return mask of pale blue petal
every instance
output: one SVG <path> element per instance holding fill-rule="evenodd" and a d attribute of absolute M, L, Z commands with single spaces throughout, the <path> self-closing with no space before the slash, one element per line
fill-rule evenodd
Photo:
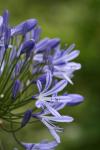
<path fill-rule="evenodd" d="M 42 90 L 42 85 L 40 80 L 37 80 L 37 85 L 39 92 L 39 94 Z"/>
<path fill-rule="evenodd" d="M 58 117 L 62 116 L 53 108 L 46 102 L 44 102 L 44 104 L 49 111 L 49 113 L 50 111 L 52 115 L 53 114 L 55 116 L 60 116 Z"/>
<path fill-rule="evenodd" d="M 69 54 L 66 56 L 67 61 L 73 60 L 75 58 L 79 55 L 80 51 L 79 50 L 75 50 L 73 51 Z"/>
<path fill-rule="evenodd" d="M 2 26 L 3 22 L 3 18 L 4 17 L 0 16 L 0 28 Z"/>
<path fill-rule="evenodd" d="M 65 62 L 63 61 L 67 62 L 70 61 L 78 56 L 80 52 L 79 50 L 75 50 L 73 51 L 69 54 L 67 54 L 63 56 L 59 57 L 59 58 L 54 60 L 54 63 L 58 63 L 62 61 Z"/>
<path fill-rule="evenodd" d="M 72 100 L 67 103 L 66 104 L 66 105 L 71 106 L 77 105 L 83 102 L 84 98 L 82 95 L 76 94 L 68 94 L 68 98 L 69 96 Z"/>
<path fill-rule="evenodd" d="M 46 75 L 46 84 L 44 90 L 41 92 L 43 93 L 47 91 L 50 87 L 52 82 L 52 75 L 50 71 L 48 71 Z"/>
<path fill-rule="evenodd" d="M 49 38 L 46 38 L 42 40 L 36 44 L 35 54 L 36 53 L 40 51 L 42 51 L 46 49 L 48 45 Z"/>
<path fill-rule="evenodd" d="M 49 129 L 49 130 L 51 134 L 55 139 L 57 142 L 58 143 L 60 143 L 60 137 L 55 130 L 51 129 Z"/>
<path fill-rule="evenodd" d="M 69 95 L 65 96 L 57 96 L 47 97 L 47 101 L 52 102 L 62 103 L 66 103 L 72 101 L 72 100 L 71 96 L 67 96 Z"/>
<path fill-rule="evenodd" d="M 46 118 L 52 121 L 57 122 L 68 122 L 66 123 L 71 122 L 73 121 L 73 118 L 69 116 L 65 116 L 55 117 L 50 117 L 52 116 L 48 117 L 46 115 Z"/>
<path fill-rule="evenodd" d="M 69 78 L 71 77 L 69 77 L 64 73 L 62 73 L 63 77 L 70 83 L 73 84 L 72 80 Z"/>
<path fill-rule="evenodd" d="M 66 54 L 67 52 L 67 54 L 71 52 L 75 47 L 75 44 L 74 43 L 72 44 L 66 49 L 64 54 Z"/>
<path fill-rule="evenodd" d="M 52 126 L 44 119 L 42 119 L 42 122 L 46 125 L 49 130 L 51 134 L 55 139 L 57 142 L 58 143 L 60 143 L 60 139 L 59 135 L 58 135 L 53 127 L 54 126 Z"/>
<path fill-rule="evenodd" d="M 46 96 L 51 95 L 55 93 L 57 93 L 61 91 L 67 86 L 68 82 L 66 80 L 62 80 L 60 81 L 50 90 L 44 94 L 42 95 Z"/>
<path fill-rule="evenodd" d="M 79 70 L 81 68 L 81 64 L 80 63 L 70 62 L 68 63 L 64 66 L 66 69 L 76 70 Z"/>
<path fill-rule="evenodd" d="M 38 61 L 39 63 L 43 62 L 43 54 L 38 54 L 34 56 L 33 59 L 34 61 Z"/>

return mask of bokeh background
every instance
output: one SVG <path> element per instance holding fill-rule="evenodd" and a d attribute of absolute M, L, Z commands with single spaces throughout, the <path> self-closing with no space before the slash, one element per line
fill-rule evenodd
<path fill-rule="evenodd" d="M 29 18 L 37 18 L 39 23 L 41 26 L 43 31 L 42 33 L 42 37 L 61 37 L 62 45 L 66 44 L 70 45 L 72 43 L 76 43 L 76 49 L 80 49 L 80 57 L 76 60 L 82 64 L 82 69 L 78 72 L 76 72 L 73 79 L 74 83 L 73 87 L 72 85 L 68 86 L 67 90 L 68 92 L 77 93 L 84 95 L 85 99 L 84 103 L 79 106 L 73 107 L 66 107 L 63 113 L 73 116 L 75 119 L 74 123 L 64 125 L 65 130 L 61 135 L 62 142 L 56 150 L 100 150 L 100 65 L 100 6 L 100 0 L 0 0 L 0 15 L 4 9 L 8 9 L 10 12 L 10 24 L 15 25 L 20 22 Z M 34 124 L 28 126 L 17 135 L 21 141 L 25 141 L 24 140 L 28 141 L 35 142 L 46 137 L 51 138 L 46 129 L 40 124 Z M 0 130 L 0 143 L 2 143 L 3 147 L 2 149 L 8 150 L 12 150 L 17 145 L 10 134 L 5 133 Z"/>

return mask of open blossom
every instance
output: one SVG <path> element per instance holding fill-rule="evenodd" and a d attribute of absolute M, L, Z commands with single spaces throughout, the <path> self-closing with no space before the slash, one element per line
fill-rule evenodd
<path fill-rule="evenodd" d="M 61 143 L 60 137 L 58 133 L 63 131 L 63 128 L 59 127 L 59 123 L 68 123 L 74 120 L 71 116 L 60 113 L 60 110 L 69 106 L 74 106 L 83 102 L 83 97 L 79 94 L 70 94 L 65 92 L 69 83 L 73 84 L 72 79 L 75 71 L 81 68 L 81 64 L 71 61 L 79 55 L 79 50 L 74 50 L 75 46 L 74 43 L 66 49 L 61 49 L 61 43 L 59 38 L 49 38 L 47 37 L 41 40 L 40 37 L 41 32 L 41 28 L 38 24 L 38 21 L 35 19 L 29 19 L 13 27 L 9 25 L 9 12 L 5 10 L 3 14 L 0 18 L 0 119 L 6 122 L 8 126 L 1 126 L 1 129 L 12 133 L 14 138 L 18 144 L 27 150 L 54 150 L 60 141 Z M 54 140 L 50 142 L 46 140 L 43 140 L 39 143 L 30 143 L 19 141 L 16 136 L 16 132 L 20 130 L 28 124 L 32 119 L 33 123 L 36 119 L 39 121 L 48 129 Z M 31 102 L 31 106 L 27 105 Z M 20 107 L 21 112 L 18 111 Z"/>
<path fill-rule="evenodd" d="M 40 63 L 44 61 L 45 59 L 45 54 L 46 56 L 46 60 L 47 58 L 46 62 L 48 59 L 48 63 L 44 66 L 43 70 L 44 72 L 48 70 L 51 70 L 52 71 L 54 76 L 58 78 L 65 79 L 71 83 L 74 83 L 71 81 L 72 75 L 73 77 L 73 73 L 75 70 L 79 70 L 81 67 L 82 66 L 78 63 L 72 62 L 70 61 L 72 60 L 78 56 L 79 54 L 79 50 L 77 50 L 71 51 L 75 48 L 75 44 L 73 44 L 65 50 L 60 50 L 60 44 L 58 39 L 52 39 L 52 41 L 50 44 L 51 39 L 48 39 L 48 44 L 45 52 L 40 51 L 38 55 L 38 53 L 34 56 L 34 60 Z M 55 41 L 55 45 L 53 47 L 54 54 L 52 55 L 51 56 L 50 49 L 48 51 L 48 47 L 51 46 L 52 42 L 53 42 L 53 45 Z M 44 43 L 40 42 L 42 43 L 41 45 Z"/>
<path fill-rule="evenodd" d="M 75 95 L 76 96 L 75 98 L 73 93 L 72 95 L 69 94 L 61 96 L 56 95 L 61 91 L 67 86 L 68 82 L 66 80 L 62 80 L 58 82 L 50 89 L 50 88 L 52 85 L 52 75 L 50 71 L 48 71 L 46 77 L 46 83 L 44 89 L 42 89 L 42 86 L 41 81 L 37 80 L 37 84 L 39 92 L 39 93 L 35 98 L 37 99 L 36 103 L 36 107 L 42 109 L 42 112 L 37 114 L 33 114 L 33 117 L 39 118 L 41 122 L 48 128 L 50 132 L 58 143 L 60 143 L 60 138 L 58 134 L 56 133 L 61 131 L 61 128 L 58 127 L 54 125 L 54 122 L 72 122 L 73 120 L 73 118 L 68 116 L 64 116 L 59 113 L 58 111 L 63 108 L 68 104 L 66 103 L 74 103 L 76 98 L 78 101 L 82 101 L 83 99 L 83 97 L 79 95 L 79 97 Z M 49 115 L 49 116 L 46 115 L 50 114 Z"/>

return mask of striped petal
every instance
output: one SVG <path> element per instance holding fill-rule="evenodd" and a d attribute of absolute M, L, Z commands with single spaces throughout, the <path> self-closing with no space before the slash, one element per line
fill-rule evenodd
<path fill-rule="evenodd" d="M 68 95 L 72 100 L 65 104 L 69 106 L 74 106 L 79 104 L 83 102 L 84 98 L 84 97 L 78 94 L 68 94 Z"/>
<path fill-rule="evenodd" d="M 23 22 L 11 29 L 11 35 L 13 36 L 22 34 L 23 35 L 30 31 L 36 26 L 37 22 L 37 20 L 35 19 L 28 19 L 30 20 L 25 20 L 27 21 Z"/>
<path fill-rule="evenodd" d="M 49 130 L 51 134 L 55 139 L 57 142 L 58 143 L 60 143 L 60 137 L 55 130 L 51 129 L 49 129 Z"/>
<path fill-rule="evenodd" d="M 79 50 L 75 50 L 73 51 L 69 54 L 63 55 L 65 56 L 60 57 L 53 62 L 56 63 L 63 61 L 67 62 L 72 60 L 78 56 L 80 52 Z"/>
<path fill-rule="evenodd" d="M 50 87 L 52 82 L 52 75 L 50 71 L 48 71 L 46 77 L 46 84 L 44 90 L 41 92 L 43 93 L 47 91 Z"/>
<path fill-rule="evenodd" d="M 64 54 L 66 54 L 67 52 L 67 54 L 71 52 L 75 47 L 75 44 L 74 43 L 70 45 L 66 50 Z"/>
<path fill-rule="evenodd" d="M 48 45 L 49 38 L 46 38 L 44 39 L 39 42 L 38 41 L 38 45 L 37 43 L 36 45 L 35 53 L 42 51 L 46 49 Z"/>
<path fill-rule="evenodd" d="M 67 86 L 68 82 L 66 80 L 62 80 L 60 81 L 50 90 L 44 94 L 42 95 L 46 96 L 51 95 L 55 93 L 57 93 L 61 91 Z"/>
<path fill-rule="evenodd" d="M 46 102 L 44 104 L 49 111 L 49 113 L 50 111 L 52 115 L 60 117 L 61 115 L 53 108 Z"/>
<path fill-rule="evenodd" d="M 73 118 L 69 116 L 65 116 L 55 117 L 56 116 L 52 117 L 47 117 L 46 115 L 46 118 L 52 121 L 57 122 L 72 122 L 73 120 Z"/>
<path fill-rule="evenodd" d="M 40 80 L 37 80 L 37 85 L 39 92 L 39 94 L 42 90 L 42 85 Z"/>
<path fill-rule="evenodd" d="M 43 118 L 42 121 L 47 127 L 49 130 L 51 134 L 55 139 L 57 142 L 58 143 L 60 143 L 60 138 L 56 131 L 54 127 L 52 126 Z"/>

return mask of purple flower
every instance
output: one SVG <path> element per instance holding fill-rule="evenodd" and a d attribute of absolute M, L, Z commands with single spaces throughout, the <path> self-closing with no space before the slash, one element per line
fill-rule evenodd
<path fill-rule="evenodd" d="M 51 87 L 52 83 L 52 75 L 50 71 L 48 71 L 46 77 L 46 83 L 44 88 L 42 91 L 42 85 L 40 80 L 37 80 L 37 85 L 39 92 L 38 96 L 34 97 L 37 99 L 36 103 L 36 107 L 41 108 L 42 108 L 43 112 L 38 114 L 34 114 L 31 116 L 38 118 L 49 130 L 49 131 L 54 138 L 55 138 L 58 143 L 60 143 L 60 138 L 58 134 L 56 133 L 61 131 L 61 128 L 58 127 L 54 125 L 54 122 L 72 122 L 73 120 L 73 118 L 68 116 L 63 116 L 57 111 L 59 110 L 66 106 L 68 104 L 75 103 L 75 101 L 77 98 L 81 100 L 82 100 L 82 97 L 78 95 L 70 94 L 65 95 L 61 96 L 57 96 L 56 92 L 57 93 L 64 89 L 68 82 L 66 80 L 62 80 L 58 82 L 50 89 L 49 88 Z M 51 116 L 47 116 L 48 114 L 53 115 Z"/>
<path fill-rule="evenodd" d="M 6 50 L 9 46 L 9 48 L 12 47 L 9 43 L 10 43 L 11 34 L 11 30 L 8 23 L 9 19 L 9 14 L 7 10 L 5 12 L 4 10 L 3 16 L 0 16 L 0 47 L 4 47 Z"/>
<path fill-rule="evenodd" d="M 60 137 L 57 132 L 62 132 L 60 131 L 64 130 L 53 123 L 55 122 L 59 123 L 57 122 L 63 122 L 64 124 L 64 122 L 68 123 L 73 121 L 73 118 L 69 116 L 62 116 L 56 111 L 55 110 L 56 114 L 55 112 L 54 116 L 48 116 L 44 114 L 43 113 L 38 115 L 39 114 L 33 114 L 33 117 L 35 117 L 39 119 L 40 119 L 40 120 L 48 129 L 51 134 L 57 142 L 58 143 L 60 143 Z M 54 109 L 52 108 L 50 109 L 54 111 Z"/>
<path fill-rule="evenodd" d="M 20 54 L 24 54 L 25 52 L 27 59 L 29 57 L 35 45 L 35 41 L 33 40 L 27 40 L 29 41 L 25 41 L 22 45 L 20 50 Z"/>
<path fill-rule="evenodd" d="M 31 109 L 26 111 L 22 120 L 21 127 L 23 127 L 28 123 L 30 119 L 32 114 L 32 110 Z"/>
<path fill-rule="evenodd" d="M 21 23 L 21 24 L 18 25 L 11 29 L 11 34 L 12 36 L 19 35 L 25 35 L 25 34 L 33 29 L 34 29 L 34 28 L 37 24 L 37 20 L 35 19 L 30 19 L 26 21 Z"/>
<path fill-rule="evenodd" d="M 43 71 L 46 72 L 50 69 L 53 74 L 53 76 L 58 77 L 56 78 L 64 79 L 71 83 L 72 85 L 73 83 L 71 79 L 73 77 L 73 73 L 75 70 L 79 70 L 81 67 L 81 65 L 79 63 L 71 62 L 70 61 L 77 57 L 79 55 L 79 51 L 77 50 L 72 51 L 75 46 L 73 43 L 69 48 L 66 49 L 68 50 L 60 50 L 60 48 L 59 44 L 60 40 L 58 39 L 46 39 L 42 41 L 40 41 L 41 45 L 41 47 L 42 51 L 40 49 L 36 48 L 35 51 L 37 54 L 36 54 L 33 59 L 38 62 L 40 63 L 44 61 L 44 57 L 45 55 L 44 50 L 46 50 L 48 46 L 48 44 L 50 49 L 53 48 L 55 50 L 53 56 L 50 54 L 53 52 L 48 52 L 50 53 L 46 54 L 46 59 L 48 63 L 44 65 Z M 38 55 L 37 51 L 38 53 L 38 51 L 42 53 L 39 53 Z M 37 46 L 38 48 L 38 43 Z"/>
<path fill-rule="evenodd" d="M 52 65 L 54 69 L 53 70 L 53 75 L 58 78 L 65 79 L 71 83 L 72 85 L 73 81 L 72 83 L 71 79 L 73 75 L 73 73 L 76 69 L 77 70 L 81 68 L 81 65 L 79 63 L 69 62 L 78 56 L 79 55 L 79 51 L 77 50 L 72 51 L 73 46 L 74 47 L 73 45 L 71 46 L 66 50 L 63 50 L 58 53 L 57 54 L 56 50 L 54 56 L 52 60 Z"/>
<path fill-rule="evenodd" d="M 14 83 L 12 91 L 12 97 L 15 99 L 20 90 L 21 84 L 19 80 L 16 80 Z"/>
<path fill-rule="evenodd" d="M 47 108 L 47 104 L 50 103 L 49 105 L 54 104 L 52 105 L 56 104 L 60 104 L 62 103 L 66 105 L 72 104 L 79 103 L 83 101 L 83 97 L 81 95 L 77 94 L 65 94 L 61 96 L 58 96 L 57 93 L 61 91 L 67 86 L 68 82 L 66 80 L 62 80 L 58 82 L 50 89 L 50 88 L 52 84 L 52 75 L 50 71 L 48 71 L 46 77 L 46 83 L 44 89 L 42 89 L 42 85 L 40 80 L 37 80 L 37 85 L 39 92 L 38 96 L 35 98 L 37 99 L 36 103 L 36 107 L 41 107 L 46 106 Z M 51 112 L 52 114 L 52 111 Z"/>
<path fill-rule="evenodd" d="M 5 10 L 3 14 L 3 30 L 7 30 L 5 29 L 8 28 L 9 15 L 9 14 L 8 10 Z"/>
<path fill-rule="evenodd" d="M 31 31 L 32 33 L 32 38 L 36 41 L 34 42 L 38 42 L 40 37 L 41 29 L 41 27 L 36 27 L 35 29 Z"/>
<path fill-rule="evenodd" d="M 0 18 L 0 111 L 0 116 L 10 125 L 5 126 L 4 130 L 12 133 L 17 142 L 27 150 L 52 150 L 60 143 L 60 139 L 59 132 L 63 132 L 63 128 L 59 127 L 59 123 L 69 123 L 73 121 L 73 117 L 65 114 L 61 114 L 60 110 L 69 106 L 74 106 L 83 102 L 83 96 L 76 94 L 64 94 L 62 90 L 66 90 L 68 83 L 73 83 L 72 79 L 74 71 L 81 69 L 81 64 L 72 61 L 80 54 L 79 50 L 74 50 L 75 44 L 70 45 L 67 49 L 61 49 L 60 38 L 48 38 L 40 39 L 41 27 L 37 23 L 37 19 L 30 19 L 25 21 L 14 27 L 9 26 L 9 14 L 7 9 Z M 20 142 L 17 138 L 15 132 L 22 128 L 29 123 L 31 119 L 36 119 L 31 122 L 32 123 L 37 120 L 41 122 L 49 131 L 55 140 L 51 142 L 46 141 L 42 141 L 39 143 L 28 143 Z M 19 113 L 19 107 L 23 111 Z M 19 123 L 19 127 L 17 126 L 16 123 Z"/>
<path fill-rule="evenodd" d="M 61 100 L 65 97 L 64 96 L 60 97 L 61 96 L 55 97 L 49 97 L 49 96 L 57 93 L 63 90 L 66 86 L 68 82 L 66 80 L 62 80 L 60 81 L 53 87 L 49 90 L 50 87 L 52 83 L 52 75 L 50 71 L 47 72 L 46 81 L 45 87 L 42 91 L 42 86 L 41 81 L 38 80 L 37 82 L 37 86 L 39 91 L 39 95 L 35 98 L 37 98 L 36 105 L 37 107 L 41 107 L 47 103 L 50 102 L 55 102 L 56 101 L 57 103 L 57 99 L 58 97 L 60 101 Z"/>

